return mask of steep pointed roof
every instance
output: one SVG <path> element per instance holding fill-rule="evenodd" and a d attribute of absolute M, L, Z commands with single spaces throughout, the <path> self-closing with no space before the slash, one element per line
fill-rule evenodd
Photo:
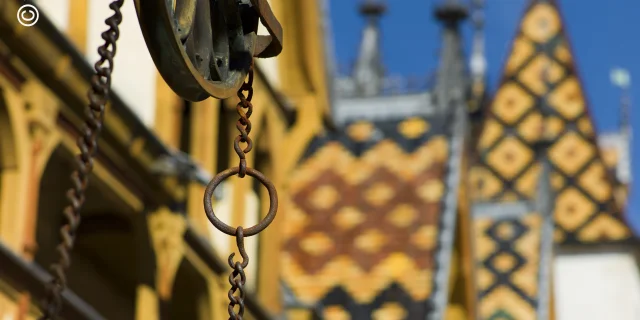
<path fill-rule="evenodd" d="M 539 166 L 533 152 L 533 145 L 540 137 L 542 128 L 554 140 L 547 152 L 553 168 L 552 181 L 557 197 L 555 208 L 555 240 L 559 243 L 597 243 L 628 240 L 632 237 L 632 233 L 614 199 L 615 181 L 609 174 L 597 143 L 597 135 L 573 58 L 573 54 L 565 32 L 560 13 L 555 0 L 533 0 L 525 13 L 504 68 L 503 79 L 485 115 L 484 128 L 477 145 L 480 160 L 472 172 L 475 182 L 472 189 L 475 199 L 482 201 L 502 201 L 516 199 L 531 199 L 534 195 L 536 178 L 539 173 Z"/>
<path fill-rule="evenodd" d="M 344 317 L 358 319 L 386 318 L 385 314 L 401 314 L 408 319 L 422 319 L 445 308 L 447 303 L 438 303 L 448 278 L 440 276 L 444 264 L 440 253 L 443 246 L 449 246 L 454 228 L 447 228 L 443 222 L 446 216 L 455 216 L 456 197 L 450 195 L 458 190 L 448 181 L 459 181 L 454 176 L 460 158 L 455 141 L 456 134 L 452 128 L 459 129 L 458 122 L 442 115 L 430 115 L 402 119 L 354 120 L 313 139 L 301 163 L 291 174 L 288 193 L 283 199 L 287 209 L 283 222 L 284 232 L 282 260 L 283 282 L 291 291 L 293 297 L 305 305 L 321 305 L 325 319 Z"/>
<path fill-rule="evenodd" d="M 474 240 L 477 307 L 480 318 L 544 319 L 552 311 L 549 291 L 553 242 L 565 246 L 569 245 L 618 244 L 633 239 L 633 234 L 615 200 L 616 183 L 607 167 L 597 143 L 597 136 L 556 1 L 550 0 L 531 0 L 526 10 L 504 66 L 502 81 L 492 101 L 484 111 L 481 135 L 477 138 L 475 162 L 470 170 Z M 545 191 L 539 187 L 545 181 L 541 163 L 546 163 L 550 166 L 546 181 L 550 187 Z M 542 142 L 549 144 L 543 148 L 538 147 Z"/>

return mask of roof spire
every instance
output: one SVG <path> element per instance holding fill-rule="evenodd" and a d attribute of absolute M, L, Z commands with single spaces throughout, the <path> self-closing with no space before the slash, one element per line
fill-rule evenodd
<path fill-rule="evenodd" d="M 631 168 L 632 128 L 630 122 L 630 115 L 631 101 L 629 92 L 629 88 L 631 83 L 631 77 L 629 73 L 626 69 L 616 68 L 611 71 L 611 80 L 614 85 L 622 90 L 621 96 L 620 113 L 620 132 L 623 142 L 620 152 L 620 162 L 617 169 L 618 171 L 618 178 L 626 183 L 630 183 L 632 179 Z"/>
<path fill-rule="evenodd" d="M 472 76 L 474 82 L 480 81 L 484 81 L 484 78 L 486 70 L 485 43 L 484 32 L 484 0 L 472 0 L 471 4 L 472 6 L 472 20 L 474 31 L 472 53 L 470 61 L 470 67 Z"/>
<path fill-rule="evenodd" d="M 442 30 L 442 46 L 440 56 L 440 61 L 435 92 L 438 106 L 444 110 L 448 108 L 450 104 L 453 100 L 461 101 L 463 98 L 466 82 L 464 71 L 465 62 L 463 57 L 461 36 L 459 30 L 460 23 L 467 17 L 467 10 L 465 6 L 460 4 L 458 0 L 444 0 L 444 2 L 435 9 L 435 17 L 445 26 Z"/>
<path fill-rule="evenodd" d="M 630 102 L 628 90 L 631 80 L 630 76 L 627 70 L 620 68 L 616 68 L 611 71 L 611 80 L 614 85 L 622 89 L 621 105 L 620 116 L 620 128 L 623 132 L 629 129 L 629 114 Z"/>
<path fill-rule="evenodd" d="M 386 10 L 386 6 L 379 0 L 364 0 L 360 6 L 360 12 L 367 19 L 367 23 L 364 29 L 357 62 L 355 67 L 353 76 L 357 94 L 363 96 L 375 96 L 381 93 L 384 79 L 384 70 L 381 57 L 380 50 L 381 39 L 379 23 L 380 18 Z"/>
<path fill-rule="evenodd" d="M 435 17 L 443 24 L 442 35 L 442 45 L 436 85 L 433 93 L 436 111 L 447 116 L 453 122 L 451 129 L 453 133 L 452 150 L 461 151 L 468 135 L 467 126 L 467 104 L 464 98 L 467 87 L 467 80 L 465 74 L 465 61 L 462 51 L 462 41 L 459 29 L 460 24 L 467 16 L 466 8 L 455 0 L 445 0 L 435 11 Z M 434 293 L 432 298 L 434 309 L 429 319 L 443 319 L 446 311 L 447 299 L 449 295 L 447 282 L 449 275 L 447 268 L 440 268 L 434 276 L 436 280 L 434 287 L 438 288 Z M 447 261 L 450 257 L 443 257 L 443 261 Z M 455 221 L 455 217 L 451 217 L 451 221 Z M 446 217 L 442 219 L 450 219 Z"/>
<path fill-rule="evenodd" d="M 484 16 L 484 0 L 471 0 L 472 12 L 472 21 L 474 29 L 472 52 L 470 59 L 471 89 L 472 104 L 475 104 L 472 109 L 479 109 L 481 103 L 485 93 L 485 79 L 487 64 L 485 54 Z"/>

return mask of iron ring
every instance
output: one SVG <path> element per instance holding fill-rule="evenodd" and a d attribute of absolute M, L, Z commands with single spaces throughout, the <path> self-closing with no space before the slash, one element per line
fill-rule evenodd
<path fill-rule="evenodd" d="M 212 199 L 214 190 L 222 181 L 231 176 L 238 174 L 240 169 L 239 167 L 233 167 L 221 172 L 210 181 L 206 188 L 204 198 L 204 208 L 208 219 L 217 229 L 226 234 L 232 236 L 236 236 L 236 229 L 228 225 L 217 218 L 213 210 L 212 203 Z M 246 174 L 258 180 L 261 184 L 265 186 L 268 192 L 270 201 L 269 210 L 266 216 L 256 225 L 246 229 L 243 229 L 245 237 L 249 237 L 257 234 L 266 228 L 274 219 L 276 215 L 278 206 L 278 199 L 276 189 L 272 182 L 259 171 L 252 168 L 246 168 Z"/>

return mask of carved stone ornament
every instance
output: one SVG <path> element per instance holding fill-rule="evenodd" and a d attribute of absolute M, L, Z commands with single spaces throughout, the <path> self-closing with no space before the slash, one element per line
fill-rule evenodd
<path fill-rule="evenodd" d="M 178 268 L 182 260 L 184 253 L 184 243 L 183 236 L 186 229 L 186 222 L 183 216 L 173 213 L 166 208 L 163 208 L 148 217 L 148 224 L 153 247 L 155 252 L 157 268 L 156 281 L 156 285 L 159 297 L 164 300 L 168 300 L 171 296 L 173 285 Z"/>

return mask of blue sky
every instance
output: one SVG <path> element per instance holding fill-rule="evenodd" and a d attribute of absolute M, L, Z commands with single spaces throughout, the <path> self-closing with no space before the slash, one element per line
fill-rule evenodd
<path fill-rule="evenodd" d="M 620 91 L 610 83 L 610 70 L 615 67 L 627 68 L 632 76 L 631 95 L 632 102 L 631 121 L 632 125 L 640 123 L 640 113 L 634 110 L 635 93 L 640 92 L 640 42 L 634 34 L 640 29 L 640 0 L 609 0 L 605 2 L 596 0 L 557 0 L 560 5 L 578 69 L 598 132 L 614 131 L 618 129 Z M 432 18 L 433 7 L 441 0 L 387 0 L 388 12 L 382 21 L 383 35 L 383 58 L 388 75 L 424 76 L 434 71 L 437 65 L 439 43 L 439 26 Z M 491 88 L 495 88 L 499 79 L 504 59 L 508 53 L 510 43 L 517 30 L 518 24 L 529 0 L 486 0 L 486 51 L 488 63 L 488 75 Z M 357 11 L 359 0 L 330 0 L 331 20 L 334 36 L 334 45 L 337 63 L 344 71 L 356 58 L 363 22 Z M 640 188 L 632 188 L 628 213 L 629 218 L 636 230 L 640 230 Z M 640 160 L 640 136 L 633 144 L 632 164 L 635 169 Z M 469 48 L 472 27 L 468 23 L 464 26 L 465 46 Z M 633 170 L 633 181 L 640 181 L 640 170 Z"/>

